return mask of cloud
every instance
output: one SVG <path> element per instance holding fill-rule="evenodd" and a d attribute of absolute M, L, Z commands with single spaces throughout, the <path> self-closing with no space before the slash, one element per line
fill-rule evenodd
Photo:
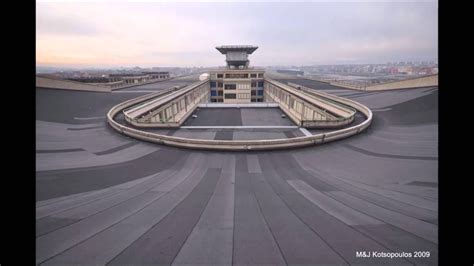
<path fill-rule="evenodd" d="M 267 65 L 282 64 L 295 65 L 338 62 L 346 60 L 354 60 L 361 63 L 382 60 L 405 60 L 409 57 L 437 58 L 437 2 L 423 3 L 375 3 L 371 2 L 357 3 L 320 3 L 305 2 L 301 3 L 114 3 L 37 3 L 37 63 L 57 63 L 103 65 L 155 65 L 159 66 L 200 65 L 208 66 L 223 65 L 224 58 L 213 47 L 223 44 L 253 44 L 261 47 L 250 57 L 252 65 Z"/>
<path fill-rule="evenodd" d="M 103 33 L 96 26 L 85 23 L 81 23 L 73 18 L 67 17 L 57 17 L 53 18 L 43 18 L 37 21 L 37 33 L 43 35 L 61 35 L 65 36 L 68 35 L 79 36 L 77 35 L 92 36 L 97 35 Z"/>

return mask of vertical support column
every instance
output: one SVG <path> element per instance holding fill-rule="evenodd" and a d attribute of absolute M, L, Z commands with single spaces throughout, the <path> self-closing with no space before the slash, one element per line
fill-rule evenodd
<path fill-rule="evenodd" d="M 172 103 L 170 107 L 171 109 L 172 118 L 172 122 L 175 122 L 176 124 L 176 121 L 174 109 L 174 103 Z"/>
<path fill-rule="evenodd" d="M 302 103 L 301 116 L 300 117 L 302 118 L 300 118 L 302 122 L 304 120 L 304 116 L 305 108 L 304 101 L 300 102 Z"/>
<path fill-rule="evenodd" d="M 188 111 L 188 97 L 186 94 L 184 98 L 185 100 L 185 109 L 187 113 Z"/>

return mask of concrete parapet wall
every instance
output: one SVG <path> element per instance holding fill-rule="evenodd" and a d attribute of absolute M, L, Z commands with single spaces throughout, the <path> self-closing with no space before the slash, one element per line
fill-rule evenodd
<path fill-rule="evenodd" d="M 268 78 L 275 79 L 298 79 L 303 78 L 305 77 L 299 76 L 286 74 L 282 73 L 274 72 L 267 71 L 266 73 L 266 77 Z"/>
<path fill-rule="evenodd" d="M 150 101 L 131 108 L 124 112 L 124 115 L 127 122 L 137 127 L 146 127 L 150 128 L 157 127 L 163 127 L 167 128 L 174 127 L 179 127 L 196 108 L 201 103 L 207 102 L 209 91 L 209 80 L 203 80 L 180 89 L 176 89 L 168 94 L 161 95 Z M 162 119 L 166 116 L 166 120 Z"/>
<path fill-rule="evenodd" d="M 332 128 L 341 127 L 352 122 L 355 114 L 356 110 L 345 105 L 341 105 L 340 102 L 334 100 L 324 95 L 312 92 L 315 90 L 302 89 L 305 88 L 294 83 L 295 86 L 291 86 L 292 82 L 288 85 L 271 79 L 266 79 L 266 83 L 272 87 L 266 87 L 266 99 L 279 103 L 280 107 L 287 115 L 296 124 L 302 127 L 317 128 Z M 298 109 L 298 104 L 290 104 L 293 99 L 301 104 Z M 281 92 L 283 92 L 283 94 L 275 92 L 275 88 Z M 321 117 L 315 116 L 315 113 L 321 116 Z M 287 96 L 291 98 L 287 101 Z"/>
<path fill-rule="evenodd" d="M 140 86 L 150 84 L 166 81 L 174 79 L 174 77 L 170 77 L 170 78 L 161 79 L 157 80 L 154 80 L 146 82 L 133 84 L 125 84 L 122 86 L 117 87 L 113 87 L 112 90 L 117 90 L 126 89 L 128 88 Z"/>
<path fill-rule="evenodd" d="M 203 103 L 198 105 L 198 107 L 203 108 L 269 108 L 278 107 L 280 106 L 276 103 L 242 103 L 238 104 L 218 103 Z"/>
<path fill-rule="evenodd" d="M 48 88 L 55 89 L 70 90 L 81 91 L 104 92 L 111 92 L 111 89 L 107 87 L 97 86 L 86 84 L 79 82 L 71 81 L 56 79 L 41 77 L 36 76 L 36 87 L 39 88 Z"/>
<path fill-rule="evenodd" d="M 365 91 L 366 90 L 370 91 L 375 90 L 382 90 L 401 89 L 412 88 L 425 87 L 438 86 L 438 74 L 435 75 L 433 75 L 417 78 L 411 79 L 380 84 L 366 87 Z"/>
<path fill-rule="evenodd" d="M 427 76 L 398 81 L 389 82 L 370 86 L 354 85 L 348 84 L 342 81 L 331 81 L 315 78 L 305 77 L 301 77 L 305 79 L 313 80 L 330 84 L 335 86 L 354 90 L 373 91 L 401 89 L 427 87 L 438 86 L 438 74 Z"/>

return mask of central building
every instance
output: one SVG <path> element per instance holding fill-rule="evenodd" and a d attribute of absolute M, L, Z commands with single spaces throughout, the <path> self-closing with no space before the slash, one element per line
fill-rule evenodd
<path fill-rule="evenodd" d="M 226 67 L 215 70 L 210 72 L 210 102 L 233 103 L 264 102 L 264 70 L 262 69 L 250 67 L 249 64 L 248 55 L 252 54 L 258 48 L 257 46 L 243 45 L 226 45 L 224 46 L 215 47 L 217 50 L 226 56 Z"/>

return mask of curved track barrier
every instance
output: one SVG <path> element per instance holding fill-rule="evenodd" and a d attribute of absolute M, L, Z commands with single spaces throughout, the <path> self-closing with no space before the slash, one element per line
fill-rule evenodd
<path fill-rule="evenodd" d="M 198 82 L 166 94 L 167 95 L 161 95 L 144 103 L 141 103 L 124 111 L 124 115 L 127 122 L 137 127 L 158 128 L 156 127 L 168 128 L 172 127 L 179 128 L 181 125 L 197 107 L 201 103 L 207 102 L 209 91 L 209 80 Z"/>
<path fill-rule="evenodd" d="M 210 140 L 185 138 L 173 136 L 169 136 L 137 129 L 119 123 L 114 119 L 116 115 L 125 109 L 163 94 L 167 94 L 175 89 L 173 88 L 166 90 L 138 97 L 121 103 L 111 108 L 107 114 L 107 119 L 110 126 L 122 134 L 135 138 L 149 142 L 184 148 L 211 150 L 234 151 L 263 150 L 283 149 L 310 146 L 329 142 L 345 138 L 359 133 L 369 127 L 372 121 L 373 115 L 371 110 L 367 107 L 355 101 L 332 95 L 326 95 L 324 96 L 349 106 L 362 113 L 367 118 L 359 124 L 347 128 L 314 135 L 285 139 L 240 140 Z"/>
<path fill-rule="evenodd" d="M 335 128 L 344 126 L 353 122 L 356 111 L 355 109 L 338 101 L 336 101 L 326 96 L 308 91 L 270 79 L 265 79 L 265 96 L 267 101 L 278 103 L 280 107 L 294 123 L 301 127 L 310 128 Z"/>

